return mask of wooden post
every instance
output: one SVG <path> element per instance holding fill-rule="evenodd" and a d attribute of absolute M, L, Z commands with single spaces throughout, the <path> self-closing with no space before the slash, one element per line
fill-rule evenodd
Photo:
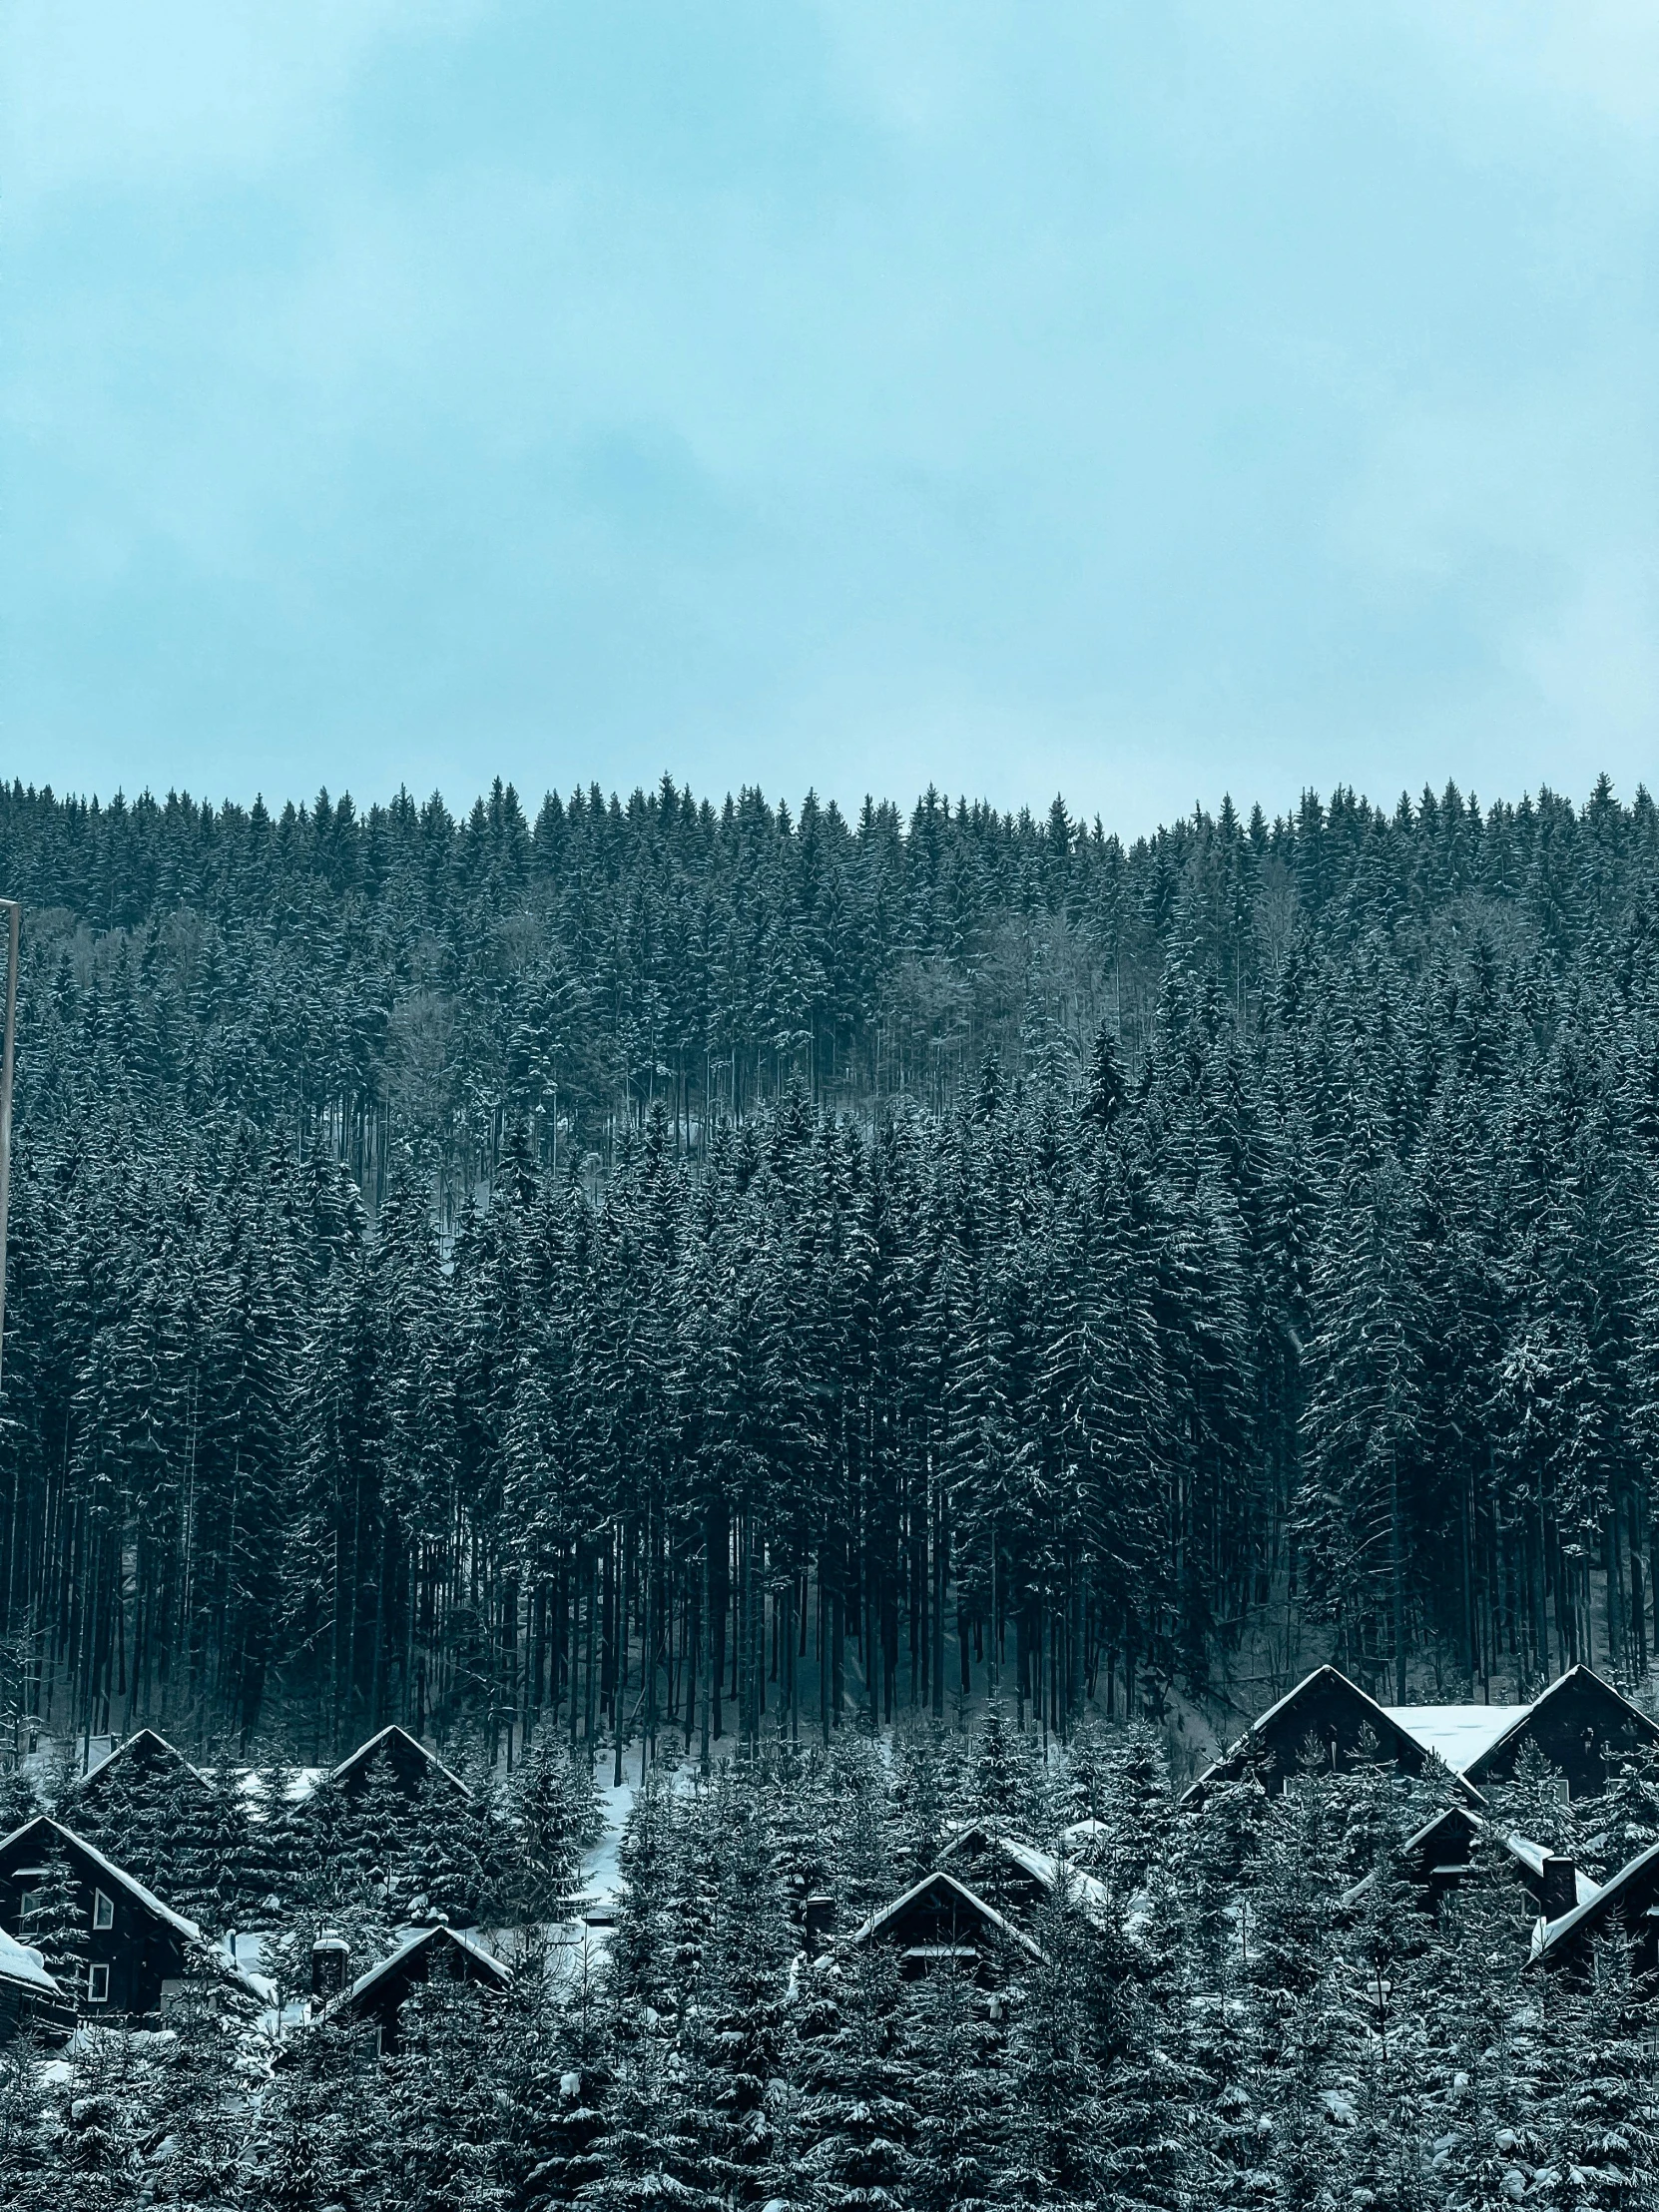
<path fill-rule="evenodd" d="M 0 1367 L 3 1367 L 4 1327 L 15 1034 L 16 997 L 20 939 L 21 902 L 16 900 L 4 900 L 9 922 L 3 1059 L 0 1063 Z"/>

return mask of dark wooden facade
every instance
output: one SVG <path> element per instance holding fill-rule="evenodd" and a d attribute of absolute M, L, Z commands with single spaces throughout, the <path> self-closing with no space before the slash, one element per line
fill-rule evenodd
<path fill-rule="evenodd" d="M 1465 1770 L 1465 1779 L 1478 1788 L 1512 1779 L 1522 1747 L 1532 1743 L 1565 1777 L 1572 1798 L 1598 1795 L 1626 1758 L 1653 1754 L 1659 1747 L 1659 1726 L 1586 1666 L 1577 1664 L 1551 1684 L 1517 1722 Z"/>
<path fill-rule="evenodd" d="M 1323 1772 L 1351 1772 L 1362 1763 L 1370 1739 L 1375 1741 L 1378 1755 L 1408 1775 L 1420 1772 L 1428 1756 L 1424 1746 L 1393 1721 L 1385 1710 L 1333 1666 L 1326 1665 L 1313 1672 L 1251 1725 L 1188 1789 L 1182 1803 L 1197 1807 L 1212 1786 L 1255 1772 L 1271 1792 L 1304 1770 L 1309 1753 Z"/>
<path fill-rule="evenodd" d="M 84 1916 L 83 1927 L 89 1972 L 85 2011 L 89 2017 L 137 2019 L 159 2016 L 185 1978 L 187 1949 L 202 1944 L 199 1930 L 70 1830 L 42 1814 L 0 1841 L 0 1927 L 20 1941 L 28 1942 L 26 1901 L 56 1843 L 69 1861 Z"/>
<path fill-rule="evenodd" d="M 470 1800 L 471 1792 L 463 1782 L 412 1734 L 394 1723 L 363 1744 L 334 1769 L 329 1779 L 348 1796 L 354 1796 L 367 1787 L 371 1768 L 383 1757 L 399 1787 L 411 1797 L 425 1789 L 448 1789 L 461 1800 Z"/>
<path fill-rule="evenodd" d="M 486 2002 L 504 1996 L 510 1984 L 509 1970 L 474 1937 L 442 1925 L 409 1936 L 390 1955 L 362 1976 L 328 2007 L 328 2017 L 375 2026 L 380 2052 L 389 2054 L 398 2048 L 398 2019 L 403 2004 L 415 1986 L 440 1981 L 473 1987 Z"/>
<path fill-rule="evenodd" d="M 953 1875 L 940 1868 L 930 1874 L 868 1920 L 847 1939 L 852 1945 L 883 1942 L 897 1950 L 900 1972 L 909 1978 L 951 1963 L 966 1969 L 978 1980 L 995 1980 L 1010 1957 L 1022 1953 L 1026 1959 L 1042 1961 L 1043 1953 L 1032 1937 Z"/>

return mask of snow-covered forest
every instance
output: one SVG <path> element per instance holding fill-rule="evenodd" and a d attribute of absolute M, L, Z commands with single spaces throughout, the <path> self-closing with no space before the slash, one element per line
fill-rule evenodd
<path fill-rule="evenodd" d="M 216 1930 L 261 1924 L 261 1995 L 225 1993 L 202 1968 L 159 2032 L 84 2029 L 69 2049 L 0 2048 L 0 2199 L 18 2212 L 154 2203 L 293 2212 L 551 2212 L 551 2207 L 804 2208 L 1152 2207 L 1181 2212 L 1238 2207 L 1642 2206 L 1654 2201 L 1656 2092 L 1652 2012 L 1614 1960 L 1592 1986 L 1529 1968 L 1530 1902 L 1499 1839 L 1511 1825 L 1574 1850 L 1599 1874 L 1659 1837 L 1659 1770 L 1625 1772 L 1600 1800 L 1565 1805 L 1535 1763 L 1488 1796 L 1487 1840 L 1435 1916 L 1404 1877 L 1399 1846 L 1446 1781 L 1403 1784 L 1382 1762 L 1269 1796 L 1253 1776 L 1219 1786 L 1201 1812 L 1175 1808 L 1156 1730 L 1085 1722 L 1062 1753 L 991 1708 L 971 1732 L 908 1716 L 883 1743 L 850 1726 L 825 1751 L 776 1744 L 709 1777 L 662 1761 L 633 1801 L 603 1932 L 560 1919 L 595 1883 L 596 1798 L 584 1756 L 547 1741 L 467 1808 L 429 1790 L 407 1803 L 381 1779 L 355 1804 L 278 1772 L 115 1798 L 97 1832 Z M 512 1975 L 504 1996 L 434 1980 L 406 2000 L 394 2053 L 331 2012 L 302 2023 L 307 1947 L 320 1928 L 372 1960 L 415 1900 L 485 1926 Z M 1046 1844 L 1060 1877 L 1034 1911 L 1021 1912 L 989 1866 L 975 1878 L 1009 1917 L 1006 1937 L 914 1972 L 895 1947 L 859 1930 L 936 1859 L 965 1821 Z M 66 1988 L 86 1937 L 41 1916 L 32 1927 Z M 802 1901 L 829 1898 L 834 1921 L 816 1956 L 803 1942 Z"/>
<path fill-rule="evenodd" d="M 1579 1658 L 1651 1703 L 1659 1428 L 1659 822 L 1649 799 L 1305 803 L 1291 821 L 1201 815 L 1128 848 L 1096 827 L 957 809 L 703 808 L 668 784 L 650 798 L 549 800 L 532 826 L 500 788 L 459 824 L 437 805 L 241 812 L 0 793 L 0 885 L 26 900 L 0 1448 L 4 1831 L 47 1809 L 202 1935 L 159 2031 L 84 2025 L 68 2046 L 0 2045 L 0 2199 L 22 2211 L 175 2202 L 214 2208 L 808 2208 L 1642 2205 L 1654 2202 L 1659 2063 L 1652 1998 L 1614 1943 L 1588 1978 L 1532 1961 L 1537 1867 L 1566 1855 L 1593 1888 L 1659 1839 L 1659 1772 L 1637 1759 L 1570 1804 L 1535 1759 L 1483 1799 L 1479 1847 L 1433 1911 L 1402 1847 L 1453 1789 L 1445 1769 L 1307 1774 L 1280 1795 L 1249 1771 L 1176 1803 L 1206 1751 L 1328 1656 L 1385 1700 L 1520 1700 Z M 348 1945 L 350 1975 L 449 1924 L 476 1933 L 509 1987 L 434 1980 L 408 1996 L 395 2048 L 314 1998 L 317 1944 Z M 979 1824 L 1044 1870 L 1038 1906 L 975 1871 L 976 1942 L 892 1945 L 878 1921 Z M 390 1721 L 437 1745 L 471 1790 L 344 1793 L 326 1770 Z M 48 1831 L 26 1937 L 87 2015 L 86 1920 Z M 152 1722 L 203 1772 L 92 1796 L 86 1753 Z"/>
<path fill-rule="evenodd" d="M 10 1711 L 86 1737 L 150 1720 L 200 1756 L 218 1740 L 325 1763 L 391 1718 L 448 1743 L 551 1725 L 596 1743 L 830 1737 L 845 1720 L 1001 1697 L 1047 1732 L 1186 1699 L 1224 1736 L 1318 1655 L 1391 1695 L 1524 1694 L 1576 1656 L 1636 1678 L 1655 1644 L 1652 1468 L 1659 1415 L 1659 824 L 1647 795 L 1480 806 L 1453 791 L 1381 812 L 1343 791 L 1278 823 L 1201 814 L 1128 848 L 1099 828 L 924 801 L 913 813 L 698 805 L 668 784 L 625 805 L 577 792 L 527 820 L 501 788 L 458 824 L 438 804 L 245 811 L 0 793 L 0 881 L 27 900 L 0 1473 L 0 1606 Z"/>

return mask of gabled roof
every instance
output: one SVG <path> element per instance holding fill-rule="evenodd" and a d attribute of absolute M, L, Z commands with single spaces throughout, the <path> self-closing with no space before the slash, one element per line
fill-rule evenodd
<path fill-rule="evenodd" d="M 134 1877 L 110 1860 L 93 1845 L 47 1815 L 42 1814 L 27 1822 L 0 1841 L 0 1856 L 35 1831 L 42 1831 L 42 1842 L 50 1834 L 85 1856 L 116 1887 L 187 1939 L 201 1943 L 202 1933 L 198 1925 L 171 1909 Z"/>
<path fill-rule="evenodd" d="M 1259 1716 L 1189 1785 L 1180 1802 L 1184 1805 L 1198 1801 L 1209 1783 L 1226 1777 L 1226 1770 L 1244 1755 L 1272 1724 L 1293 1712 L 1298 1704 L 1323 1688 L 1336 1688 L 1354 1701 L 1383 1746 L 1402 1740 L 1418 1751 L 1427 1748 L 1391 1717 L 1387 1710 L 1332 1665 L 1326 1664 L 1314 1670 Z"/>
<path fill-rule="evenodd" d="M 1659 1843 L 1635 1857 L 1588 1900 L 1583 1900 L 1570 1912 L 1549 1923 L 1540 1923 L 1534 1934 L 1532 1960 L 1544 1959 L 1587 1931 L 1593 1935 L 1618 1913 L 1628 1893 L 1651 1873 L 1659 1872 Z"/>
<path fill-rule="evenodd" d="M 1587 1685 L 1621 1708 L 1659 1743 L 1659 1724 L 1588 1666 L 1578 1662 L 1549 1684 L 1530 1706 L 1512 1709 L 1514 1716 L 1510 1723 L 1470 1758 L 1468 1765 L 1472 1767 L 1483 1763 L 1505 1749 L 1557 1699 Z"/>
<path fill-rule="evenodd" d="M 1000 1855 L 1051 1894 L 1060 1888 L 1063 1873 L 1071 1897 L 1089 1917 L 1104 1927 L 1110 1918 L 1111 1901 L 1108 1891 L 1096 1878 L 1018 1838 L 992 1832 L 977 1823 L 956 1836 L 939 1856 L 938 1865 L 942 1868 L 959 1854 L 965 1855 L 977 1846 Z"/>
<path fill-rule="evenodd" d="M 334 1998 L 326 2009 L 330 2013 L 354 2007 L 373 1991 L 378 1984 L 412 1959 L 420 1950 L 447 1941 L 465 1953 L 469 1961 L 502 1993 L 509 1989 L 511 1976 L 503 1962 L 474 1936 L 441 1923 L 430 1927 L 403 1931 L 394 1949 Z"/>
<path fill-rule="evenodd" d="M 369 1763 L 379 1751 L 397 1749 L 417 1753 L 432 1769 L 465 1798 L 471 1799 L 472 1793 L 466 1784 L 417 1738 L 398 1724 L 391 1724 L 361 1745 L 331 1771 L 328 1780 L 337 1782 Z"/>
<path fill-rule="evenodd" d="M 1528 1705 L 1442 1705 L 1390 1706 L 1382 1708 L 1398 1726 L 1438 1756 L 1455 1775 L 1461 1775 L 1535 1709 Z"/>
<path fill-rule="evenodd" d="M 38 1997 L 43 1997 L 56 2004 L 67 2006 L 68 2000 L 60 1986 L 46 1968 L 40 1950 L 22 1943 L 0 1930 L 0 1982 L 21 1988 Z"/>
<path fill-rule="evenodd" d="M 1038 1961 L 1046 1959 L 1039 1945 L 979 1896 L 942 1869 L 936 1869 L 866 1920 L 848 1938 L 849 1944 L 863 1944 L 884 1931 L 898 1917 L 929 1894 L 943 1898 L 954 1909 L 961 1910 L 996 1931 L 1000 1936 Z"/>
<path fill-rule="evenodd" d="M 1460 1804 L 1443 1807 L 1401 1843 L 1398 1853 L 1402 1859 L 1427 1852 L 1443 1830 L 1449 1843 L 1452 1833 L 1459 1830 L 1472 1841 L 1472 1833 L 1488 1826 L 1481 1817 Z M 1513 1831 L 1501 1839 L 1504 1849 L 1535 1876 L 1542 1877 L 1547 1848 Z M 1591 1878 L 1575 1867 L 1576 1894 L 1580 1905 L 1590 1902 L 1600 1891 Z M 1374 1870 L 1344 1894 L 1340 1903 L 1348 1909 L 1372 1888 L 1377 1878 Z"/>
<path fill-rule="evenodd" d="M 160 1757 L 158 1762 L 182 1772 L 205 1789 L 209 1786 L 203 1774 L 169 1742 L 153 1729 L 145 1726 L 113 1748 L 109 1755 L 70 1785 L 69 1794 L 73 1796 L 85 1792 L 91 1784 L 106 1776 L 121 1762 L 140 1757 Z"/>

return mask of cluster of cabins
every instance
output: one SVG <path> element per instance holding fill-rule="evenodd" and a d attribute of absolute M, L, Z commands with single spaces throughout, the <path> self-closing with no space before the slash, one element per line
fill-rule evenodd
<path fill-rule="evenodd" d="M 1568 1798 L 1597 1797 L 1625 1763 L 1659 1753 L 1659 1724 L 1584 1665 L 1564 1673 L 1531 1704 L 1383 1707 L 1332 1666 L 1318 1668 L 1256 1720 L 1185 1792 L 1181 1805 L 1196 1814 L 1220 1785 L 1254 1775 L 1269 1791 L 1282 1790 L 1312 1768 L 1343 1774 L 1382 1760 L 1406 1776 L 1421 1776 L 1437 1760 L 1446 1780 L 1446 1803 L 1403 1844 L 1401 1872 L 1433 1904 L 1466 1875 L 1487 1825 L 1487 1791 L 1512 1779 L 1529 1744 L 1559 1773 Z M 989 1978 L 1011 1949 L 1039 1957 L 1039 1908 L 1061 1888 L 1086 1916 L 1104 1919 L 1108 1894 L 1083 1868 L 1098 1837 L 1097 1824 L 1084 1821 L 1060 1836 L 1060 1856 L 976 1826 L 953 1839 L 929 1874 L 869 1919 L 848 1938 L 854 1943 L 882 1941 L 897 1949 L 902 1973 L 920 1973 L 947 1958 Z M 1568 1857 L 1517 1833 L 1497 1838 L 1536 1908 L 1532 1960 L 1545 1967 L 1587 1968 L 1596 1940 L 1618 1936 L 1630 1939 L 1634 1974 L 1659 1970 L 1659 1844 L 1641 1853 L 1599 1885 Z M 809 1906 L 809 1948 L 815 1934 Z"/>
<path fill-rule="evenodd" d="M 1220 1785 L 1252 1775 L 1272 1790 L 1317 1766 L 1343 1773 L 1382 1759 L 1403 1774 L 1444 1773 L 1447 1801 L 1403 1846 L 1403 1873 L 1431 1903 L 1468 1870 L 1489 1814 L 1486 1792 L 1513 1777 L 1524 1747 L 1533 1745 L 1561 1776 L 1569 1797 L 1598 1796 L 1625 1761 L 1659 1753 L 1659 1725 L 1585 1666 L 1573 1667 L 1528 1706 L 1382 1706 L 1331 1666 L 1319 1668 L 1256 1720 L 1191 1786 L 1182 1804 L 1197 1813 Z M 40 1814 L 0 1841 L 0 2040 L 24 2026 L 60 2033 L 82 2015 L 140 2022 L 164 2018 L 195 1979 L 237 1984 L 266 2007 L 273 1994 L 200 1930 L 58 1818 Z M 1083 1869 L 1102 1831 L 1086 1821 L 1063 1833 L 1057 1854 L 980 1824 L 956 1833 L 927 1874 L 849 1934 L 848 1945 L 887 1944 L 908 1976 L 948 1963 L 986 1980 L 998 1979 L 1011 1955 L 1041 1961 L 1040 1913 L 1056 1893 L 1103 1927 L 1113 1904 L 1105 1887 Z M 1517 1834 L 1499 1839 L 1536 1906 L 1533 1963 L 1585 1969 L 1598 1938 L 1629 1938 L 1638 1975 L 1659 1969 L 1659 1844 L 1597 1884 L 1567 1857 Z M 312 1947 L 306 2015 L 374 2026 L 382 2049 L 395 2048 L 399 2008 L 414 1985 L 442 1978 L 504 1993 L 509 1970 L 477 1935 L 441 1922 L 405 1930 L 391 1952 L 353 1980 L 344 1940 L 324 1934 Z M 77 1991 L 61 1988 L 29 1940 L 31 1913 L 55 1845 L 72 1870 L 85 1965 Z M 467 1787 L 410 1734 L 394 1726 L 363 1745 L 329 1777 L 348 1796 L 366 1787 L 371 1763 L 381 1758 L 407 1793 L 436 1785 L 469 1798 Z M 126 1761 L 189 1765 L 160 1738 L 143 1730 L 77 1786 L 76 1796 L 92 1802 Z M 805 1949 L 821 1959 L 833 1950 L 831 1899 L 805 1899 Z"/>
<path fill-rule="evenodd" d="M 26 2028 L 49 2037 L 65 2033 L 77 2020 L 140 2023 L 164 2021 L 189 1995 L 237 1988 L 265 2011 L 276 1995 L 269 1983 L 239 1962 L 235 1942 L 219 1943 L 71 1826 L 82 1806 L 94 1827 L 100 1800 L 136 1771 L 163 1772 L 185 1787 L 208 1788 L 203 1776 L 157 1733 L 144 1728 L 75 1785 L 56 1816 L 36 1815 L 0 1841 L 0 2042 Z M 440 1923 L 404 1931 L 393 1950 L 355 1980 L 349 1978 L 346 1945 L 326 1935 L 312 1946 L 309 2013 L 374 2024 L 384 2047 L 395 2046 L 397 2010 L 413 1985 L 437 1976 L 479 1982 L 499 1993 L 508 1986 L 508 1969 L 475 1936 Z M 409 1732 L 394 1726 L 376 1735 L 333 1770 L 328 1779 L 348 1798 L 361 1794 L 378 1764 L 410 1798 L 424 1786 L 471 1797 L 467 1786 Z M 54 1977 L 29 1936 L 56 1861 L 67 1863 L 78 1926 L 80 1968 L 75 1989 Z"/>

